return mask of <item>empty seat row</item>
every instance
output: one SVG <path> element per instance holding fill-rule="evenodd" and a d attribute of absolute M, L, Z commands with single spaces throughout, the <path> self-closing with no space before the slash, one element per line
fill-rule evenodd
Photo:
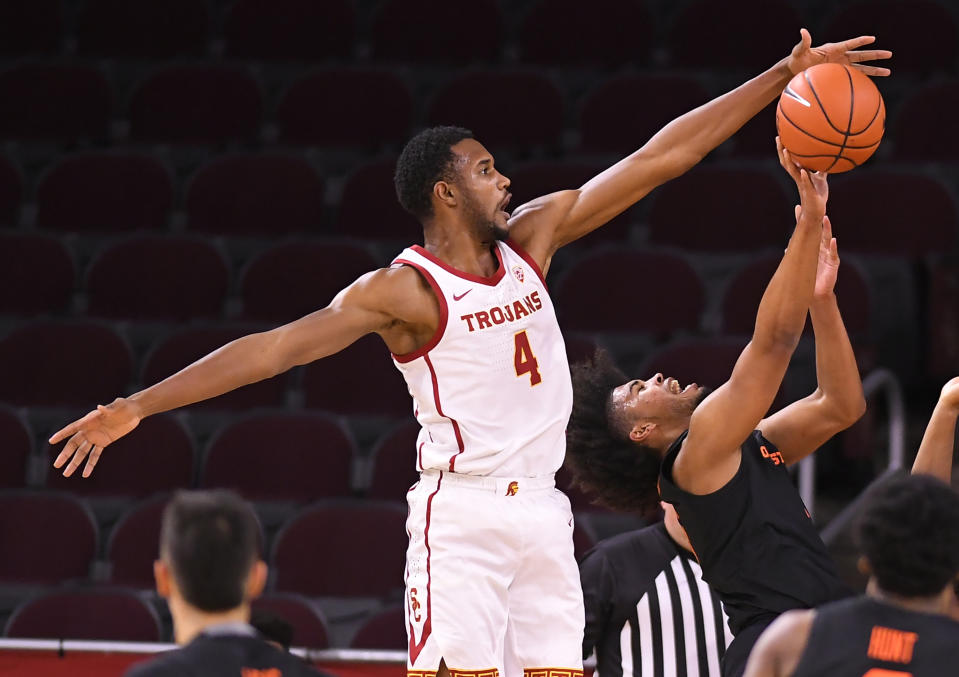
<path fill-rule="evenodd" d="M 574 0 L 539 0 L 520 16 L 513 35 L 497 1 L 474 2 L 456 12 L 440 0 L 386 0 L 374 11 L 369 38 L 374 58 L 407 61 L 471 62 L 500 60 L 505 43 L 515 40 L 519 57 L 531 63 L 565 65 L 648 62 L 660 34 L 675 66 L 760 68 L 776 61 L 795 39 L 796 28 L 816 17 L 801 17 L 794 4 L 784 0 L 739 2 L 724 12 L 707 0 L 682 3 L 672 20 L 656 21 L 655 4 L 633 0 L 599 0 L 588 6 Z M 359 35 L 355 4 L 347 0 L 316 3 L 305 0 L 239 0 L 229 9 L 222 25 L 227 56 L 271 60 L 308 60 L 351 57 Z M 81 3 L 75 26 L 78 50 L 82 55 L 143 58 L 198 56 L 207 51 L 215 23 L 204 0 L 151 1 L 138 3 L 136 12 L 121 0 L 87 0 Z M 921 70 L 933 64 L 951 64 L 956 55 L 956 19 L 944 4 L 927 0 L 862 1 L 841 6 L 827 15 L 820 26 L 829 41 L 859 35 L 864 14 L 870 16 L 874 32 L 903 57 L 902 69 Z M 61 6 L 53 0 L 5 2 L 6 11 L 0 15 L 6 53 L 58 51 L 66 31 Z M 448 30 L 454 21 L 458 30 Z"/>

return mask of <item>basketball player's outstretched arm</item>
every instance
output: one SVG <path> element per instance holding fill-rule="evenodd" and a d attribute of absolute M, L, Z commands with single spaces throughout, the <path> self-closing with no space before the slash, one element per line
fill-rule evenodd
<path fill-rule="evenodd" d="M 692 413 L 687 437 L 675 462 L 673 473 L 676 483 L 686 491 L 699 494 L 711 493 L 723 486 L 735 475 L 740 463 L 740 446 L 756 427 L 772 403 L 803 330 L 806 315 L 814 294 L 823 222 L 828 194 L 826 176 L 810 173 L 797 167 L 777 139 L 780 162 L 797 184 L 801 202 L 797 223 L 785 253 L 760 302 L 752 338 L 735 364 L 729 380 L 706 398 Z"/>
<path fill-rule="evenodd" d="M 794 673 L 807 643 L 816 611 L 807 609 L 797 609 L 785 612 L 774 621 L 763 633 L 752 650 L 743 677 L 786 677 Z"/>
<path fill-rule="evenodd" d="M 959 377 L 955 377 L 945 384 L 941 391 L 939 399 L 930 418 L 912 469 L 912 473 L 920 473 L 933 475 L 947 483 L 951 482 L 953 455 L 957 422 L 959 418 Z"/>
<path fill-rule="evenodd" d="M 511 236 L 538 260 L 544 271 L 556 249 L 585 235 L 615 217 L 661 184 L 688 171 L 780 94 L 793 75 L 813 65 L 828 62 L 849 64 L 869 75 L 884 76 L 890 74 L 887 68 L 865 65 L 861 62 L 890 58 L 891 52 L 884 50 L 858 50 L 874 41 L 870 35 L 812 48 L 809 32 L 802 28 L 801 39 L 788 56 L 757 77 L 670 122 L 638 150 L 592 179 L 577 190 L 563 191 L 539 198 L 517 208 L 513 213 L 510 223 Z"/>
<path fill-rule="evenodd" d="M 775 444 L 787 463 L 794 463 L 816 450 L 833 436 L 859 419 L 865 411 L 866 404 L 857 362 L 840 313 L 834 289 L 840 261 L 836 241 L 833 237 L 830 220 L 826 215 L 823 225 L 815 289 L 809 311 L 815 336 L 816 354 L 817 389 L 810 395 L 791 404 L 760 422 L 758 427 L 766 438 Z"/>
<path fill-rule="evenodd" d="M 327 307 L 288 324 L 266 332 L 251 334 L 227 344 L 157 384 L 124 398 L 118 398 L 108 405 L 102 405 L 58 431 L 49 440 L 52 445 L 70 438 L 53 464 L 58 469 L 68 462 L 63 474 L 70 477 L 86 458 L 83 477 L 90 475 L 105 447 L 134 429 L 144 417 L 217 396 L 245 385 L 266 379 L 292 368 L 338 352 L 369 332 L 378 332 L 385 337 L 396 325 L 436 325 L 438 310 L 422 300 L 436 298 L 423 292 L 423 281 L 414 270 L 403 268 L 383 269 L 366 274 L 338 294 Z M 403 345 L 395 343 L 389 346 L 397 352 L 405 352 Z"/>

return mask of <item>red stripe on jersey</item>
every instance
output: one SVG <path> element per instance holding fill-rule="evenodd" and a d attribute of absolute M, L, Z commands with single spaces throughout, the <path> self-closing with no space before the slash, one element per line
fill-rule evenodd
<path fill-rule="evenodd" d="M 455 458 L 464 451 L 464 444 L 458 424 L 456 420 L 450 417 L 446 416 L 442 410 L 438 386 L 438 382 L 435 370 L 430 360 L 428 355 L 424 355 L 425 362 L 429 369 L 431 377 L 436 408 L 439 415 L 448 418 L 451 422 L 459 451 L 450 458 L 449 468 L 450 472 L 454 472 Z"/>
<path fill-rule="evenodd" d="M 544 276 L 540 267 L 530 254 L 518 244 L 515 240 L 509 239 L 505 243 L 528 264 L 534 271 L 544 287 L 548 289 Z"/>
<path fill-rule="evenodd" d="M 414 643 L 414 635 L 412 623 L 409 623 L 409 654 L 411 667 L 415 663 L 416 659 L 424 647 L 431 632 L 431 577 L 430 568 L 431 552 L 428 535 L 431 517 L 431 507 L 433 499 L 440 489 L 443 474 L 441 470 L 436 488 L 428 498 L 426 510 L 426 522 L 424 530 L 424 542 L 427 553 L 426 569 L 427 573 L 427 600 L 426 619 L 424 623 L 422 636 L 419 643 Z M 409 609 L 409 618 L 412 618 L 412 609 Z M 409 598 L 406 603 L 409 604 Z"/>
<path fill-rule="evenodd" d="M 466 280 L 490 286 L 494 286 L 503 278 L 505 271 L 501 250 L 499 248 L 498 244 L 494 244 L 494 249 L 498 264 L 497 270 L 490 277 L 484 277 L 464 272 L 454 268 L 438 258 L 420 245 L 414 245 L 410 248 L 450 273 Z"/>
<path fill-rule="evenodd" d="M 396 259 L 394 263 L 407 265 L 417 270 L 431 286 L 440 308 L 440 319 L 436 330 L 431 338 L 424 346 L 413 352 L 402 355 L 391 354 L 397 362 L 406 363 L 416 359 L 426 354 L 438 344 L 445 332 L 448 319 L 448 306 L 445 297 L 433 276 L 420 265 L 405 259 Z"/>
<path fill-rule="evenodd" d="M 422 452 L 423 447 L 425 444 L 425 442 L 421 442 L 418 449 L 418 470 L 423 471 Z"/>

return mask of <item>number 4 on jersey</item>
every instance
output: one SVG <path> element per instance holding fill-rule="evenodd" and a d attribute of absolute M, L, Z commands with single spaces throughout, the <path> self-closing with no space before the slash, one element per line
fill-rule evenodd
<path fill-rule="evenodd" d="M 538 385 L 542 380 L 538 367 L 538 362 L 532 351 L 526 331 L 524 330 L 515 335 L 514 365 L 517 377 L 527 373 L 529 374 L 530 382 L 530 386 Z"/>

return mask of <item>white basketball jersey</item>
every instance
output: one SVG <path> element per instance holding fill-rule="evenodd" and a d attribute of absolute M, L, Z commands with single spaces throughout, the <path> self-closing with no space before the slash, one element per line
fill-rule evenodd
<path fill-rule="evenodd" d="M 420 246 L 407 247 L 392 263 L 415 267 L 432 287 L 440 306 L 440 321 L 435 335 L 421 350 L 403 356 L 393 355 L 394 362 L 405 378 L 414 402 L 414 414 L 422 427 L 417 442 L 417 470 L 433 469 L 473 475 L 532 477 L 551 475 L 561 466 L 565 453 L 565 432 L 572 406 L 572 387 L 567 356 L 553 306 L 537 263 L 513 241 L 495 243 L 499 267 L 491 277 L 483 278 L 453 269 Z"/>

